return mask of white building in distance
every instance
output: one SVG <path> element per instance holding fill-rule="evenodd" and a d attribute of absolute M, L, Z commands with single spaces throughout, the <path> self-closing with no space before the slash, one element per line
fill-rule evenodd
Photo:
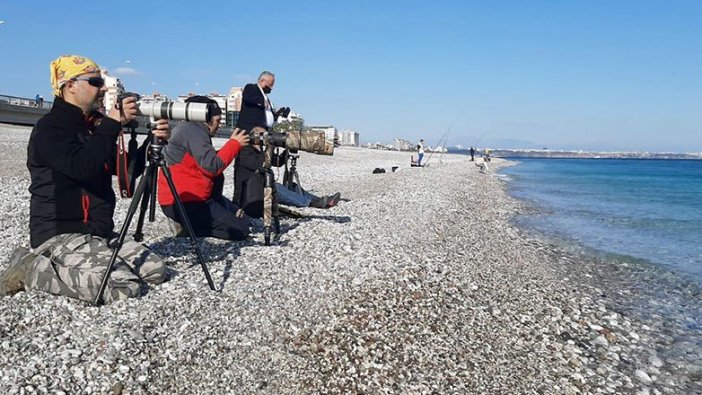
<path fill-rule="evenodd" d="M 208 98 L 215 100 L 219 106 L 222 112 L 222 115 L 220 121 L 220 127 L 222 127 L 226 126 L 226 115 L 227 101 L 227 97 L 214 92 L 207 96 L 210 97 Z"/>
<path fill-rule="evenodd" d="M 396 138 L 393 141 L 393 147 L 395 150 L 402 151 L 406 151 L 415 150 L 416 146 L 416 145 L 409 141 L 404 139 Z"/>
<path fill-rule="evenodd" d="M 359 133 L 354 130 L 347 129 L 339 132 L 338 134 L 339 138 L 339 144 L 342 146 L 359 146 Z"/>
<path fill-rule="evenodd" d="M 226 102 L 225 113 L 226 113 L 225 120 L 226 125 L 231 127 L 235 127 L 241 110 L 243 93 L 243 88 L 239 87 L 232 87 L 226 97 Z"/>
<path fill-rule="evenodd" d="M 337 129 L 333 126 L 309 126 L 308 129 L 312 131 L 324 132 L 325 133 L 325 137 L 327 140 L 334 141 L 338 139 L 338 133 Z"/>
<path fill-rule="evenodd" d="M 155 93 L 151 95 L 141 96 L 140 101 L 143 103 L 148 103 L 157 102 L 159 103 L 164 102 L 168 102 L 169 100 L 167 96 L 160 95 L 159 93 Z"/>

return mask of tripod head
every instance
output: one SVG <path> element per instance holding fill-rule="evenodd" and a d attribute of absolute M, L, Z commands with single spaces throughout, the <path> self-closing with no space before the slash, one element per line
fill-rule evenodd
<path fill-rule="evenodd" d="M 151 160 L 158 162 L 163 159 L 163 155 L 162 151 L 164 147 L 168 142 L 154 135 L 151 136 L 150 150 L 149 155 Z"/>
<path fill-rule="evenodd" d="M 296 150 L 288 150 L 288 158 L 290 161 L 290 166 L 294 168 L 296 165 L 297 160 L 300 156 L 298 151 Z"/>
<path fill-rule="evenodd" d="M 287 188 L 294 191 L 301 193 L 301 189 L 300 184 L 299 177 L 296 166 L 297 164 L 297 160 L 300 156 L 298 150 L 288 150 L 288 158 L 290 161 L 290 166 L 286 160 L 285 166 L 285 170 L 282 184 Z"/>
<path fill-rule="evenodd" d="M 167 146 L 167 141 L 160 138 L 150 132 L 156 128 L 156 118 L 153 116 L 151 116 L 147 125 L 150 135 L 151 140 L 149 147 L 149 161 L 154 164 L 158 165 L 164 160 L 162 151 L 166 144 Z"/>

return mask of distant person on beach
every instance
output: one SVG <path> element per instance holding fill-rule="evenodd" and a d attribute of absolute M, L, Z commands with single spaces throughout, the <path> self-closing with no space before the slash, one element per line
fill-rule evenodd
<path fill-rule="evenodd" d="M 474 161 L 474 157 L 475 151 L 474 147 L 471 146 L 469 151 L 471 159 L 470 160 L 470 161 Z"/>
<path fill-rule="evenodd" d="M 421 164 L 424 154 L 424 140 L 422 139 L 420 139 L 418 146 L 417 144 L 418 153 L 417 166 L 421 167 L 422 166 L 422 162 Z"/>
<path fill-rule="evenodd" d="M 285 113 L 290 110 L 287 108 L 282 108 L 275 112 L 268 96 L 274 87 L 275 81 L 275 75 L 268 71 L 264 71 L 260 74 L 256 84 L 247 84 L 242 93 L 242 100 L 241 109 L 236 127 L 245 130 L 250 131 L 255 127 L 259 127 L 270 130 L 278 116 Z"/>
<path fill-rule="evenodd" d="M 204 96 L 194 96 L 187 99 L 186 103 L 206 103 L 213 107 L 213 117 L 209 123 L 199 122 L 180 122 L 173 129 L 172 136 L 164 150 L 164 156 L 172 174 L 172 178 L 196 236 L 201 237 L 214 237 L 227 240 L 244 240 L 249 234 L 249 219 L 237 216 L 238 206 L 222 195 L 224 180 L 224 171 L 249 141 L 248 135 L 240 129 L 235 129 L 229 139 L 220 150 L 215 150 L 211 138 L 215 136 L 220 126 L 221 110 L 216 101 Z M 182 221 L 174 206 L 175 200 L 161 171 L 158 181 L 158 199 L 165 216 L 182 225 Z"/>
<path fill-rule="evenodd" d="M 485 149 L 482 158 L 482 163 L 478 163 L 478 162 L 475 163 L 477 167 L 479 167 L 481 173 L 488 173 L 490 169 L 489 168 L 488 164 L 490 161 L 490 153 L 489 149 Z"/>
<path fill-rule="evenodd" d="M 476 165 L 479 169 L 480 173 L 484 173 L 482 174 L 488 173 L 490 169 L 489 168 L 488 164 L 489 160 L 488 159 L 487 161 L 485 156 L 482 157 L 482 162 L 475 162 L 475 167 Z"/>
<path fill-rule="evenodd" d="M 55 97 L 54 104 L 49 113 L 39 120 L 31 133 L 27 150 L 27 166 L 31 177 L 30 194 L 30 243 L 33 251 L 20 247 L 13 252 L 8 267 L 0 276 L 0 295 L 12 294 L 25 289 L 37 290 L 87 301 L 95 299 L 113 251 L 107 242 L 115 237 L 113 218 L 116 200 L 112 184 L 117 152 L 116 143 L 123 125 L 135 118 L 137 113 L 136 99 L 132 97 L 122 100 L 122 109 L 111 108 L 106 116 L 95 111 L 106 90 L 104 80 L 96 63 L 84 56 L 60 56 L 50 64 L 51 87 Z M 166 269 L 162 260 L 143 245 L 134 241 L 128 241 L 123 244 L 114 270 L 110 276 L 104 297 L 105 303 L 141 295 L 142 281 L 157 285 L 166 279 Z M 154 135 L 163 139 L 171 137 L 167 120 L 159 120 L 155 126 Z"/>
<path fill-rule="evenodd" d="M 264 153 L 259 145 L 249 145 L 243 147 L 237 159 L 235 170 L 235 184 L 234 199 L 250 217 L 259 218 L 263 216 L 263 201 L 264 175 L 259 171 L 264 165 Z M 281 204 L 297 207 L 329 208 L 334 206 L 340 201 L 340 193 L 328 196 L 318 197 L 303 190 L 299 192 L 290 190 L 282 184 L 276 182 L 275 191 Z M 271 166 L 278 167 L 284 166 L 287 159 L 287 150 L 284 150 L 280 155 L 273 155 Z M 263 133 L 265 129 L 254 129 L 254 133 Z"/>

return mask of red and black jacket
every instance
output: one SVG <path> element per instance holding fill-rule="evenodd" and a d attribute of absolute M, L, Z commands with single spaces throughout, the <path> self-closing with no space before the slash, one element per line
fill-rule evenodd
<path fill-rule="evenodd" d="M 241 145 L 237 140 L 229 139 L 219 151 L 214 148 L 205 123 L 181 122 L 173 128 L 168 144 L 164 149 L 164 156 L 168 165 L 178 194 L 182 202 L 203 202 L 212 198 L 216 180 L 223 184 L 223 172 L 231 163 L 239 152 Z M 175 202 L 162 171 L 159 170 L 158 189 L 158 201 L 161 206 L 172 206 Z"/>
<path fill-rule="evenodd" d="M 105 116 L 93 132 L 89 131 L 84 114 L 79 108 L 56 96 L 51 111 L 39 120 L 32 131 L 27 150 L 27 166 L 31 175 L 30 230 L 30 240 L 32 247 L 37 247 L 53 236 L 66 233 L 90 234 L 105 237 L 109 236 L 114 228 L 113 217 L 116 199 L 112 186 L 116 149 L 116 140 L 121 128 L 120 123 Z"/>

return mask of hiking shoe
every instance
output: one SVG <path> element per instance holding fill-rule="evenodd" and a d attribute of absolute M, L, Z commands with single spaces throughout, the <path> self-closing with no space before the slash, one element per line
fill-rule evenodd
<path fill-rule="evenodd" d="M 326 207 L 329 208 L 333 207 L 337 205 L 340 199 L 340 192 L 338 192 L 328 198 L 327 205 Z"/>
<path fill-rule="evenodd" d="M 23 247 L 18 247 L 11 255 L 8 268 L 0 274 L 0 296 L 11 295 L 24 290 L 24 282 L 32 261 L 37 257 L 27 249 Z"/>
<path fill-rule="evenodd" d="M 316 198 L 314 199 L 310 202 L 309 207 L 318 208 L 326 208 L 328 203 L 328 197 L 324 196 L 326 197 Z"/>

